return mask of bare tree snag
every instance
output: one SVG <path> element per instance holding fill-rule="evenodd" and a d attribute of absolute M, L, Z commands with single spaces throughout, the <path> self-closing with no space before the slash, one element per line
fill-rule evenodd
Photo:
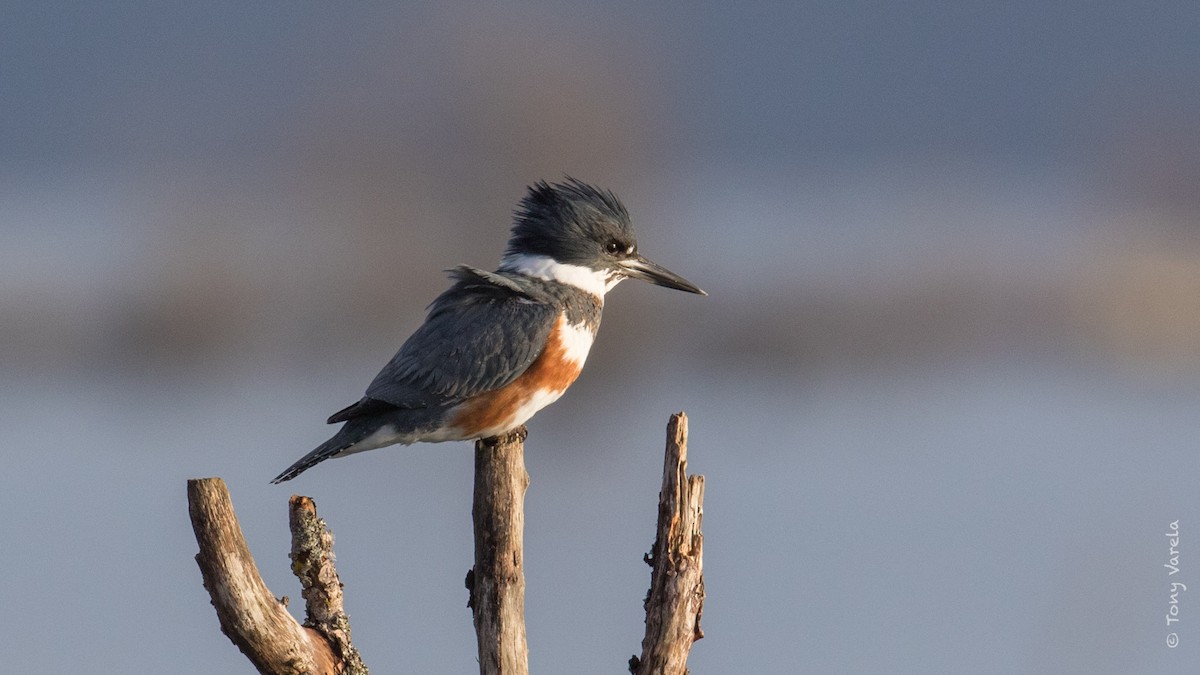
<path fill-rule="evenodd" d="M 367 675 L 368 671 L 357 650 L 351 643 L 349 617 L 344 611 L 342 585 L 333 563 L 333 537 L 324 520 L 317 516 L 315 504 L 310 497 L 294 495 L 289 499 L 289 524 L 292 535 L 292 570 L 302 585 L 301 595 L 305 599 L 306 613 L 305 627 L 315 629 L 328 640 L 341 666 L 340 672 L 344 675 Z"/>
<path fill-rule="evenodd" d="M 687 476 L 687 417 L 681 412 L 672 416 L 668 424 L 662 487 L 660 495 L 656 541 L 645 561 L 653 567 L 650 590 L 645 601 L 646 627 L 641 656 L 630 659 L 630 672 L 636 675 L 686 675 L 686 661 L 693 642 L 703 637 L 700 621 L 705 596 L 702 554 L 703 536 L 701 531 L 704 478 L 698 475 Z"/>
<path fill-rule="evenodd" d="M 367 672 L 349 641 L 349 628 L 341 608 L 341 588 L 332 565 L 331 536 L 316 515 L 311 499 L 294 497 L 291 501 L 294 570 L 301 579 L 310 619 L 317 627 L 301 626 L 262 581 L 237 520 L 226 485 L 219 477 L 188 480 L 189 513 L 200 551 L 196 558 L 223 631 L 261 673 L 272 675 L 329 674 L 363 674 Z M 329 609 L 318 606 L 330 602 Z"/>
<path fill-rule="evenodd" d="M 475 445 L 475 476 L 472 514 L 474 523 L 475 563 L 466 580 L 477 638 L 480 675 L 528 675 L 528 655 L 524 617 L 523 502 L 529 479 L 523 461 L 523 443 L 528 433 L 523 425 L 503 435 L 477 441 Z"/>
<path fill-rule="evenodd" d="M 368 672 L 350 639 L 350 626 L 343 608 L 342 586 L 333 564 L 332 537 L 309 497 L 293 496 L 289 501 L 292 571 L 300 580 L 306 605 L 306 623 L 299 624 L 263 583 L 236 518 L 227 487 L 220 477 L 188 480 L 189 512 L 200 551 L 196 558 L 223 631 L 261 673 L 272 675 L 364 675 Z M 466 580 L 477 638 L 480 675 L 528 675 L 528 654 L 524 614 L 523 507 L 529 480 L 522 457 L 527 430 L 522 426 L 505 434 L 475 442 L 475 480 L 472 511 L 476 558 Z M 650 589 L 644 602 L 646 631 L 640 656 L 631 657 L 628 670 L 635 675 L 687 675 L 686 661 L 693 642 L 704 637 L 699 625 L 705 596 L 702 556 L 703 476 L 687 476 L 687 418 L 681 411 L 669 420 L 655 544 L 645 561 L 653 567 Z"/>

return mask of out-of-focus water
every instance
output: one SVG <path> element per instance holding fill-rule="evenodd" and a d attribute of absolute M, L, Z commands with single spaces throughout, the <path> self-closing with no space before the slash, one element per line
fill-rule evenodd
<path fill-rule="evenodd" d="M 648 569 L 639 560 L 651 542 L 666 415 L 679 408 L 691 414 L 691 470 L 705 474 L 706 637 L 692 651 L 695 672 L 1163 672 L 1199 653 L 1185 593 L 1178 649 L 1166 649 L 1168 523 L 1180 520 L 1185 553 L 1200 506 L 1192 488 L 1197 469 L 1195 423 L 1200 387 L 1157 385 L 1029 358 L 965 359 L 938 367 L 809 379 L 757 375 L 751 384 L 720 368 L 677 379 L 664 372 L 616 394 L 587 380 L 529 425 L 526 547 L 531 663 L 537 671 L 614 672 L 638 649 Z M 0 491 L 9 582 L 0 591 L 10 668 L 29 672 L 165 672 L 218 673 L 245 671 L 243 657 L 219 634 L 196 568 L 184 492 L 186 478 L 220 474 L 228 483 L 253 551 L 273 592 L 297 594 L 287 571 L 286 497 L 294 491 L 313 496 L 333 529 L 356 640 L 371 666 L 381 672 L 468 672 L 474 667 L 472 631 L 462 581 L 471 560 L 471 449 L 462 443 L 382 450 L 324 464 L 293 483 L 271 487 L 266 480 L 322 438 L 321 412 L 339 403 L 347 375 L 213 372 L 186 379 L 30 378 L 13 381 L 2 392 L 10 436 Z M 1178 580 L 1193 581 L 1186 553 Z"/>

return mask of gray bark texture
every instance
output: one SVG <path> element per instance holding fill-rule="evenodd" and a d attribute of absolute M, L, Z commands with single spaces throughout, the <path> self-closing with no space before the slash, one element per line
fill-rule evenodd
<path fill-rule="evenodd" d="M 276 599 L 261 578 L 237 520 L 226 485 L 221 478 L 190 479 L 187 484 L 189 512 L 199 548 L 196 559 L 223 631 L 261 673 L 269 675 L 298 675 L 306 673 L 325 675 L 364 675 L 368 672 L 349 640 L 349 627 L 341 602 L 341 584 L 332 565 L 332 536 L 317 516 L 311 499 L 293 496 L 290 505 L 293 540 L 293 570 L 301 581 L 309 621 L 303 626 L 288 613 L 285 603 Z"/>
<path fill-rule="evenodd" d="M 524 614 L 525 583 L 523 554 L 524 498 L 529 482 L 523 459 L 523 443 L 528 434 L 524 426 L 502 435 L 477 441 L 475 445 L 475 469 L 473 509 L 475 548 L 475 565 L 466 577 L 470 595 L 469 604 L 476 629 L 480 675 L 528 675 L 528 654 Z"/>
<path fill-rule="evenodd" d="M 689 672 L 686 663 L 693 642 L 703 637 L 700 622 L 705 594 L 702 557 L 703 537 L 701 530 L 703 511 L 704 477 L 697 475 L 687 476 L 687 417 L 681 412 L 672 416 L 668 424 L 662 487 L 660 492 L 656 541 L 645 561 L 652 566 L 651 586 L 645 602 L 646 629 L 641 656 L 630 659 L 630 672 L 636 675 L 683 675 Z"/>

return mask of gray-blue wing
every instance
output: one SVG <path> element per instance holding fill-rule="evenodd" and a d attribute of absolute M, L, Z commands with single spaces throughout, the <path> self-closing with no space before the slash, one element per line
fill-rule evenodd
<path fill-rule="evenodd" d="M 469 268 L 459 268 L 453 272 L 458 282 L 432 303 L 425 323 L 411 336 L 371 383 L 363 400 L 330 417 L 332 423 L 390 407 L 425 408 L 467 398 L 508 384 L 528 368 L 543 349 L 558 313 L 556 308 L 529 295 L 508 278 Z"/>

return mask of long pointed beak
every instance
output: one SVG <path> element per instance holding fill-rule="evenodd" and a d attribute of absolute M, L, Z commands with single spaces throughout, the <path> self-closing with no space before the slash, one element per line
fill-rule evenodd
<path fill-rule="evenodd" d="M 646 281 L 661 286 L 707 296 L 706 292 L 682 277 L 651 261 L 641 255 L 621 261 L 619 264 L 626 276 Z"/>

